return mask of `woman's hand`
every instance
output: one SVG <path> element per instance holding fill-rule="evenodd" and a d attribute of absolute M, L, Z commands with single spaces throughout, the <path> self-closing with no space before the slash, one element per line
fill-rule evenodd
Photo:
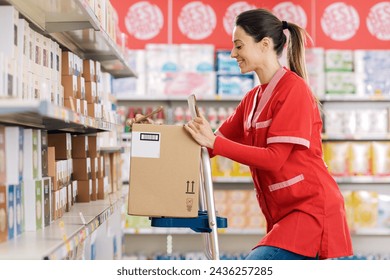
<path fill-rule="evenodd" d="M 150 118 L 145 118 L 145 116 L 141 114 L 137 114 L 136 113 L 135 118 L 128 119 L 126 122 L 127 125 L 131 127 L 134 123 L 150 124 L 154 124 L 154 121 Z"/>
<path fill-rule="evenodd" d="M 213 149 L 216 137 L 213 132 L 209 123 L 204 117 L 202 114 L 200 117 L 197 117 L 186 124 L 184 126 L 185 129 L 190 133 L 193 138 L 199 145 Z"/>

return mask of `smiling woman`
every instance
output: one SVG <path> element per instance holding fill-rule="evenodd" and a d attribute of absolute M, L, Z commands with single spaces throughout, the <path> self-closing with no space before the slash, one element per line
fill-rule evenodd
<path fill-rule="evenodd" d="M 323 159 L 321 138 L 322 122 L 317 102 L 307 83 L 307 75 L 304 60 L 305 43 L 308 36 L 305 30 L 295 24 L 280 20 L 269 11 L 262 9 L 254 9 L 243 12 L 237 16 L 233 32 L 231 56 L 236 59 L 242 73 L 255 72 L 261 84 L 255 87 L 246 94 L 235 110 L 221 125 L 214 134 L 206 118 L 202 116 L 198 117 L 186 124 L 185 128 L 199 144 L 208 148 L 211 156 L 217 155 L 226 157 L 250 167 L 258 202 L 267 222 L 267 234 L 254 247 L 246 259 L 318 259 L 333 258 L 352 255 L 351 239 L 347 223 L 343 197 L 336 183 L 328 171 Z M 281 66 L 278 59 L 287 43 L 288 68 Z M 290 33 L 287 40 L 286 29 Z"/>

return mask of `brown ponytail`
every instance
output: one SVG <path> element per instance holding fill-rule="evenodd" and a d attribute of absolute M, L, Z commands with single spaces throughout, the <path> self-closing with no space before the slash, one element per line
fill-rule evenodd
<path fill-rule="evenodd" d="M 308 83 L 308 77 L 305 60 L 305 50 L 306 40 L 311 38 L 304 29 L 293 23 L 288 23 L 288 29 L 290 34 L 289 38 L 287 42 L 287 56 L 288 66 L 290 70 L 294 72 L 304 79 Z"/>

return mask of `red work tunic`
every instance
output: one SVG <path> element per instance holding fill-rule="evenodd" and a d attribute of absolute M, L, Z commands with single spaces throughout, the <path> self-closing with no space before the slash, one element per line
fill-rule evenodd
<path fill-rule="evenodd" d="M 257 246 L 265 245 L 279 247 L 309 257 L 332 258 L 353 255 L 350 234 L 347 224 L 343 197 L 336 183 L 329 173 L 323 160 L 322 155 L 321 135 L 322 123 L 317 103 L 305 82 L 293 72 L 285 68 L 280 68 L 268 85 L 259 86 L 247 93 L 234 112 L 220 127 L 216 133 L 217 137 L 211 154 L 224 156 L 250 166 L 259 205 L 267 221 L 267 233 Z M 284 164 L 277 170 L 267 169 L 268 162 L 264 162 L 267 158 L 265 152 L 273 145 L 289 147 Z"/>

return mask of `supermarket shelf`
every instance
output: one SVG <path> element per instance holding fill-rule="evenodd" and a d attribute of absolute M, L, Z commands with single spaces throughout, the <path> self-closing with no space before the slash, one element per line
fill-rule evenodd
<path fill-rule="evenodd" d="M 349 140 L 354 141 L 358 140 L 363 141 L 389 141 L 390 139 L 390 134 L 388 133 L 381 133 L 353 134 L 355 135 L 349 134 L 345 134 L 337 133 L 339 134 L 331 133 L 326 133 L 322 135 L 322 139 L 325 141 L 347 141 Z"/>
<path fill-rule="evenodd" d="M 124 231 L 125 234 L 131 234 L 154 235 L 163 235 L 172 234 L 176 235 L 187 234 L 198 234 L 190 229 L 182 228 L 156 228 L 153 227 L 149 228 L 126 228 Z M 235 229 L 225 228 L 221 228 L 219 229 L 218 230 L 218 234 L 235 235 L 264 235 L 266 231 L 259 229 Z"/>
<path fill-rule="evenodd" d="M 351 231 L 351 234 L 357 236 L 389 236 L 390 234 L 390 228 L 368 228 L 364 229 L 356 229 Z"/>
<path fill-rule="evenodd" d="M 58 0 L 54 1 L 50 0 L 6 0 L 11 4 L 29 20 L 39 28 L 41 32 L 51 37 L 64 47 L 75 53 L 80 57 L 84 59 L 92 59 L 100 62 L 104 71 L 110 73 L 116 78 L 137 76 L 129 67 L 123 54 L 117 45 L 100 26 L 100 23 L 95 14 L 88 5 L 87 0 L 74 0 L 64 1 Z"/>
<path fill-rule="evenodd" d="M 364 95 L 362 96 L 354 94 L 330 94 L 323 96 L 319 97 L 320 102 L 346 102 L 344 101 L 351 102 L 390 102 L 390 96 L 388 95 L 380 95 L 382 94 L 374 95 Z"/>
<path fill-rule="evenodd" d="M 198 234 L 190 229 L 176 228 L 128 228 L 124 229 L 124 234 L 154 235 L 177 235 Z M 218 234 L 225 235 L 256 235 L 261 236 L 266 234 L 265 229 L 251 229 L 229 228 L 218 229 Z M 390 228 L 367 228 L 365 229 L 357 229 L 351 231 L 351 235 L 356 236 L 386 236 L 390 235 Z"/>
<path fill-rule="evenodd" d="M 124 195 L 120 191 L 109 195 L 108 199 L 95 201 L 87 203 L 75 203 L 70 212 L 65 213 L 63 217 L 55 221 L 49 226 L 36 232 L 25 232 L 20 236 L 7 242 L 0 244 L 0 259 L 25 259 L 29 260 L 38 259 L 65 259 L 77 249 L 78 245 L 83 242 L 116 211 L 119 211 L 123 203 Z M 85 222 L 80 218 L 80 212 L 83 215 Z"/>
<path fill-rule="evenodd" d="M 342 184 L 389 184 L 390 182 L 390 176 L 374 177 L 376 176 L 353 176 L 339 177 L 335 176 L 334 179 L 335 179 L 337 183 Z"/>
<path fill-rule="evenodd" d="M 131 95 L 125 97 L 121 95 L 116 97 L 118 102 L 135 101 L 142 101 L 146 102 L 151 101 L 149 102 L 158 101 L 163 101 L 170 102 L 174 101 L 187 102 L 187 97 L 186 95 L 174 96 L 149 96 L 145 95 L 141 96 Z M 223 101 L 229 102 L 227 101 L 234 102 L 239 102 L 244 97 L 240 96 L 223 97 L 216 95 L 208 97 L 198 97 L 197 95 L 197 101 L 204 102 L 218 101 L 225 102 Z"/>
<path fill-rule="evenodd" d="M 123 152 L 123 147 L 100 147 L 100 152 L 103 153 L 108 153 Z"/>
<path fill-rule="evenodd" d="M 213 177 L 213 182 L 216 183 L 249 183 L 253 183 L 252 178 L 253 177 Z"/>
<path fill-rule="evenodd" d="M 0 102 L 0 123 L 16 125 L 35 128 L 46 129 L 50 131 L 55 131 L 57 130 L 80 133 L 93 133 L 105 131 L 110 131 L 116 129 L 118 125 L 79 114 L 67 108 L 57 106 L 47 101 L 31 100 L 27 102 L 22 102 L 16 99 L 5 99 Z"/>

